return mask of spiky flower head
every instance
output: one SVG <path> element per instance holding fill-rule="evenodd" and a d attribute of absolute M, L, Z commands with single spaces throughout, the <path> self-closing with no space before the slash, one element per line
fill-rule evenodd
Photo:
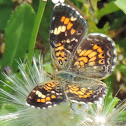
<path fill-rule="evenodd" d="M 116 97 L 113 98 L 112 95 L 112 93 L 111 93 L 107 95 L 105 99 L 101 100 L 102 101 L 96 104 L 84 105 L 79 105 L 74 103 L 72 106 L 72 107 L 76 114 L 79 114 L 81 117 L 80 122 L 79 120 L 78 126 L 122 126 L 126 125 L 126 115 L 125 117 L 126 111 L 125 112 L 126 106 L 126 101 L 121 101 L 120 103 L 120 100 Z"/>
<path fill-rule="evenodd" d="M 50 77 L 47 77 L 45 70 L 43 68 L 43 63 L 42 58 L 40 55 L 38 61 L 34 56 L 33 61 L 33 66 L 32 66 L 28 63 L 22 63 L 24 62 L 19 63 L 20 74 L 11 74 L 8 70 L 9 75 L 8 75 L 4 73 L 5 76 L 9 82 L 10 83 L 6 83 L 2 81 L 1 82 L 9 88 L 11 93 L 10 93 L 4 89 L 0 89 L 1 96 L 0 96 L 2 103 L 2 107 L 0 115 L 0 125 L 13 126 L 59 126 L 60 123 L 60 126 L 74 126 L 76 121 L 73 121 L 76 117 L 70 109 L 69 104 L 68 102 L 62 103 L 62 104 L 55 107 L 50 108 L 43 110 L 45 109 L 37 109 L 27 105 L 26 102 L 27 97 L 28 95 L 35 86 L 41 83 L 50 79 Z"/>
<path fill-rule="evenodd" d="M 37 126 L 60 126 L 73 126 L 114 126 L 112 125 L 118 126 L 125 125 L 126 119 L 126 110 L 125 112 L 126 105 L 126 101 L 122 102 L 117 106 L 119 99 L 115 97 L 113 98 L 111 93 L 106 96 L 106 98 L 101 100 L 95 104 L 88 104 L 82 105 L 74 103 L 71 103 L 68 101 L 57 106 L 51 108 L 45 109 L 37 109 L 27 105 L 26 102 L 27 97 L 31 91 L 35 86 L 48 80 L 50 80 L 49 76 L 43 68 L 44 64 L 41 56 L 39 56 L 39 59 L 33 58 L 33 63 L 32 67 L 29 63 L 18 63 L 19 65 L 20 73 L 18 74 L 12 74 L 11 71 L 7 70 L 8 75 L 4 73 L 4 75 L 8 81 L 6 83 L 2 81 L 1 81 L 4 85 L 4 87 L 9 87 L 7 88 L 1 88 L 0 91 L 0 98 L 2 102 L 2 106 L 0 114 L 0 125 L 5 126 Z"/>

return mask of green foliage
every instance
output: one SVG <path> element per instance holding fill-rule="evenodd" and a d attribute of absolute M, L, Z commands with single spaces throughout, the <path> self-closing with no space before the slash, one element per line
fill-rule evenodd
<path fill-rule="evenodd" d="M 116 97 L 113 98 L 112 93 L 108 93 L 108 94 L 105 99 L 104 107 L 103 112 L 105 114 L 109 114 L 113 111 L 113 107 L 114 109 L 115 107 L 119 101 L 120 100 Z"/>
<path fill-rule="evenodd" d="M 17 65 L 15 59 L 24 58 L 24 57 L 29 46 L 30 40 L 31 35 L 33 27 L 35 16 L 35 14 L 31 6 L 25 3 L 23 4 L 17 8 L 16 9 L 10 18 L 6 27 L 5 33 L 6 39 L 6 47 L 4 55 L 2 61 L 2 65 L 4 66 L 8 66 L 6 65 L 12 66 L 13 70 L 16 71 L 17 67 L 16 67 Z"/>
<path fill-rule="evenodd" d="M 103 8 L 98 11 L 98 15 L 96 16 L 98 16 L 98 20 L 102 19 L 100 18 L 102 17 L 109 14 L 119 10 L 119 9 L 115 4 L 114 2 L 111 2 L 109 3 Z"/>
<path fill-rule="evenodd" d="M 125 3 L 126 5 L 126 0 L 116 0 L 115 3 L 126 15 L 126 8 Z"/>
<path fill-rule="evenodd" d="M 17 105 L 11 104 L 3 104 L 2 108 L 1 109 L 1 114 L 0 112 L 1 116 L 3 113 L 3 115 L 7 113 L 7 112 L 12 113 L 10 112 L 15 112 L 19 109 L 15 106 Z"/>
<path fill-rule="evenodd" d="M 51 20 L 52 11 L 53 7 L 53 4 L 52 6 L 50 0 L 49 3 L 47 3 L 43 17 L 42 21 L 41 22 L 39 33 L 41 37 L 44 42 L 45 47 L 48 46 L 49 46 L 49 28 Z"/>
<path fill-rule="evenodd" d="M 5 27 L 9 18 L 10 14 L 11 16 L 12 6 L 12 2 L 9 0 L 0 0 L 0 31 L 4 31 L 5 29 Z"/>
<path fill-rule="evenodd" d="M 120 115 L 117 119 L 120 121 L 124 121 L 125 123 L 126 119 L 126 111 L 122 111 L 119 113 Z"/>
<path fill-rule="evenodd" d="M 38 32 L 40 26 L 41 20 L 43 16 L 43 14 L 45 7 L 46 3 L 41 1 L 42 0 L 40 0 L 40 4 L 38 10 L 34 24 L 33 29 L 31 36 L 29 48 L 28 59 L 31 63 L 34 52 L 34 49 L 35 45 Z"/>

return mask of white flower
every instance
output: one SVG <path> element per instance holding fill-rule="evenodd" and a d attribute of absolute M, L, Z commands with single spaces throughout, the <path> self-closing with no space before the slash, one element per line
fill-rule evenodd
<path fill-rule="evenodd" d="M 33 61 L 33 66 L 27 63 L 26 64 L 24 63 L 19 64 L 19 67 L 21 74 L 20 76 L 20 72 L 18 75 L 14 74 L 12 74 L 8 75 L 4 74 L 5 76 L 11 83 L 10 85 L 2 81 L 1 82 L 12 90 L 11 93 L 8 92 L 2 89 L 0 89 L 1 94 L 3 94 L 0 97 L 2 100 L 2 106 L 11 106 L 11 108 L 15 108 L 14 112 L 9 112 L 8 108 L 6 111 L 0 113 L 0 125 L 2 126 L 6 125 L 7 126 L 60 126 L 75 126 L 77 121 L 73 121 L 76 117 L 72 112 L 70 109 L 69 104 L 68 102 L 64 103 L 61 104 L 55 107 L 50 108 L 43 110 L 45 109 L 40 109 L 32 108 L 31 106 L 27 106 L 26 101 L 27 97 L 33 88 L 40 83 L 41 83 L 50 79 L 50 78 L 46 76 L 46 72 L 44 71 L 43 66 L 42 58 L 40 57 L 39 56 L 38 66 L 36 60 L 34 56 Z"/>
<path fill-rule="evenodd" d="M 55 4 L 60 3 L 64 3 L 65 0 L 53 0 L 51 1 Z"/>
<path fill-rule="evenodd" d="M 4 74 L 5 76 L 9 81 L 9 84 L 8 82 L 6 83 L 2 81 L 1 82 L 10 89 L 10 93 L 4 89 L 0 89 L 0 99 L 2 102 L 2 107 L 0 113 L 0 126 L 60 126 L 112 126 L 119 126 L 123 123 L 125 125 L 124 121 L 126 121 L 126 110 L 125 112 L 126 105 L 126 101 L 122 102 L 117 106 L 116 106 L 119 101 L 120 100 L 115 97 L 114 99 L 111 94 L 107 96 L 105 100 L 101 100 L 96 104 L 85 105 L 81 105 L 74 103 L 73 102 L 71 107 L 70 108 L 69 102 L 62 103 L 59 105 L 51 108 L 45 109 L 40 109 L 32 108 L 31 106 L 27 106 L 26 101 L 27 97 L 33 88 L 37 85 L 48 80 L 50 80 L 50 77 L 47 77 L 46 74 L 45 70 L 43 68 L 43 62 L 41 57 L 39 57 L 38 63 L 35 57 L 33 59 L 33 66 L 32 66 L 28 63 L 23 63 L 19 64 L 20 73 L 18 74 L 10 74 L 8 75 Z"/>
<path fill-rule="evenodd" d="M 113 98 L 112 99 L 112 95 L 110 95 L 106 97 L 105 101 L 103 101 L 100 103 L 98 102 L 97 104 L 83 105 L 79 105 L 74 103 L 73 102 L 72 107 L 76 114 L 82 115 L 81 116 L 81 120 L 78 124 L 78 126 L 122 126 L 126 125 L 126 110 L 125 112 L 126 106 L 126 101 L 122 102 L 117 106 L 116 106 L 119 101 L 119 99 L 115 97 Z"/>

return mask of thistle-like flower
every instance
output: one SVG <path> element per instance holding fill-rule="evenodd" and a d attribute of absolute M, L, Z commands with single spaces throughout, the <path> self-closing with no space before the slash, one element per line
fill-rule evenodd
<path fill-rule="evenodd" d="M 0 89 L 0 98 L 2 102 L 2 108 L 0 114 L 0 125 L 5 126 L 3 125 L 10 126 L 42 126 L 95 126 L 111 126 L 115 125 L 120 126 L 125 125 L 126 117 L 125 118 L 126 112 L 125 110 L 126 106 L 126 101 L 122 102 L 117 106 L 119 99 L 115 97 L 114 99 L 111 94 L 107 95 L 106 98 L 101 100 L 95 104 L 90 104 L 81 105 L 74 103 L 72 103 L 71 107 L 69 101 L 60 104 L 60 105 L 46 109 L 37 109 L 27 105 L 26 100 L 28 96 L 31 91 L 35 86 L 48 80 L 50 80 L 50 78 L 46 72 L 43 68 L 44 64 L 43 66 L 42 58 L 40 56 L 38 60 L 34 57 L 33 59 L 33 63 L 32 67 L 29 63 L 19 63 L 20 74 L 13 74 L 12 75 L 10 71 L 6 71 L 10 74 L 8 75 L 4 73 L 5 77 L 9 81 L 5 83 L 6 82 L 0 81 L 9 88 L 6 88 Z M 5 89 L 9 89 L 9 91 L 7 90 Z"/>
<path fill-rule="evenodd" d="M 72 106 L 72 107 L 76 114 L 77 114 L 81 115 L 81 119 L 79 120 L 81 120 L 78 124 L 78 126 L 125 126 L 126 124 L 126 109 L 125 111 L 126 107 L 126 100 L 122 101 L 119 104 L 119 99 L 116 97 L 113 98 L 111 93 L 110 95 L 109 93 L 109 96 L 108 94 L 104 100 L 102 98 L 101 102 L 97 103 L 98 104 L 83 105 L 79 105 L 74 103 Z M 117 104 L 118 102 L 118 106 Z"/>
<path fill-rule="evenodd" d="M 36 126 L 60 126 L 70 126 L 68 125 L 74 126 L 76 121 L 73 121 L 76 117 L 70 109 L 69 107 L 69 103 L 67 102 L 61 104 L 55 107 L 50 108 L 46 109 L 37 109 L 27 105 L 26 102 L 27 97 L 33 88 L 37 85 L 41 83 L 50 79 L 50 78 L 46 76 L 46 73 L 44 69 L 43 68 L 43 64 L 42 59 L 43 58 L 39 57 L 38 64 L 36 59 L 34 56 L 33 61 L 33 66 L 32 66 L 28 63 L 23 63 L 19 64 L 20 73 L 18 75 L 16 74 L 10 74 L 8 75 L 4 74 L 7 79 L 8 81 L 9 79 L 9 84 L 2 81 L 1 82 L 11 90 L 10 93 L 7 91 L 3 89 L 0 89 L 0 96 L 2 103 L 2 107 L 1 111 L 0 116 L 0 125 L 3 126 L 3 125 L 10 126 Z M 3 109 L 4 111 L 3 113 L 2 111 Z"/>

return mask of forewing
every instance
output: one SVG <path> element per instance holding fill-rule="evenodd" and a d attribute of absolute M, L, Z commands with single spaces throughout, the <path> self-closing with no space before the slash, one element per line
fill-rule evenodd
<path fill-rule="evenodd" d="M 27 98 L 27 103 L 32 106 L 43 109 L 51 107 L 61 103 L 65 101 L 66 99 L 63 89 L 60 85 L 60 82 L 55 80 L 51 80 L 53 81 L 45 82 L 37 86 L 32 90 Z"/>
<path fill-rule="evenodd" d="M 69 67 L 69 71 L 73 72 L 86 77 L 96 78 L 100 79 L 104 78 L 110 74 L 114 69 L 115 65 L 116 57 L 115 43 L 107 36 L 103 34 L 95 33 L 91 33 L 93 34 L 90 34 L 81 42 L 76 51 L 74 55 L 72 61 L 71 59 L 71 63 Z"/>
<path fill-rule="evenodd" d="M 104 98 L 105 94 L 106 96 L 107 90 L 106 84 L 101 81 L 93 79 L 88 78 L 84 78 L 84 80 L 79 82 L 80 81 L 73 82 L 75 81 L 67 82 L 65 90 L 66 90 L 66 95 L 70 101 L 77 103 L 84 104 L 86 104 L 98 102 L 100 101 L 100 99 Z"/>
<path fill-rule="evenodd" d="M 87 31 L 87 24 L 84 18 L 73 8 L 68 5 L 62 4 L 58 4 L 54 6 L 52 18 L 50 32 L 50 46 L 52 58 L 53 63 L 58 70 L 62 69 L 67 69 L 67 67 L 69 63 L 71 56 L 71 55 L 76 49 L 78 45 L 84 37 Z"/>

